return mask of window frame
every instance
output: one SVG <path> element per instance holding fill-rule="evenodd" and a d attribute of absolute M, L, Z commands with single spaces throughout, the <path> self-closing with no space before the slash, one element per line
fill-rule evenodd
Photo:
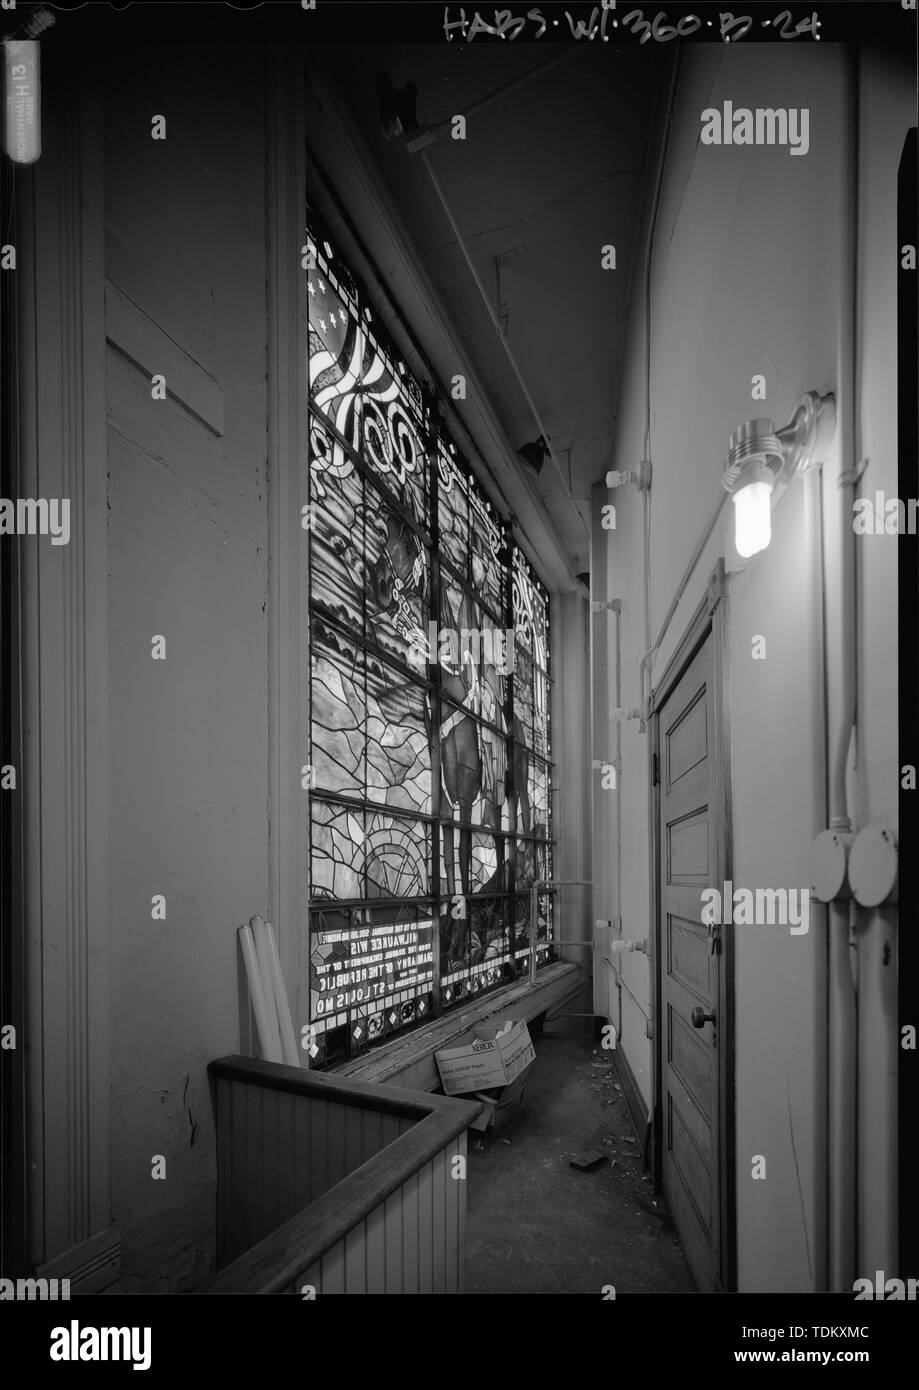
<path fill-rule="evenodd" d="M 506 987 L 528 971 L 529 945 L 520 946 L 521 932 L 529 917 L 530 887 L 525 881 L 519 888 L 518 854 L 521 845 L 534 847 L 534 866 L 539 852 L 550 879 L 553 847 L 551 812 L 553 762 L 551 758 L 549 593 L 515 541 L 513 531 L 459 450 L 437 408 L 444 396 L 435 383 L 417 378 L 388 334 L 361 280 L 334 247 L 318 209 L 307 207 L 308 275 L 325 275 L 359 328 L 370 334 L 373 347 L 393 376 L 407 382 L 424 457 L 423 517 L 378 474 L 367 457 L 360 389 L 343 419 L 349 433 L 313 403 L 313 388 L 308 380 L 306 413 L 309 576 L 314 572 L 313 424 L 318 422 L 336 454 L 350 465 L 361 489 L 364 530 L 361 549 L 365 562 L 369 555 L 366 536 L 368 494 L 407 527 L 427 556 L 428 606 L 422 611 L 425 627 L 433 619 L 443 626 L 442 601 L 447 582 L 459 596 L 470 600 L 483 623 L 515 632 L 514 661 L 504 679 L 503 726 L 467 711 L 467 716 L 502 740 L 505 772 L 513 777 L 518 741 L 515 736 L 515 677 L 516 662 L 515 597 L 518 571 L 540 601 L 543 617 L 546 660 L 533 666 L 544 686 L 545 755 L 535 750 L 533 705 L 528 712 L 526 753 L 528 785 L 534 765 L 546 778 L 546 803 L 541 835 L 534 820 L 525 834 L 517 811 L 519 796 L 506 790 L 501 805 L 502 824 L 509 809 L 507 830 L 474 825 L 443 814 L 441 750 L 442 709 L 453 704 L 444 693 L 440 662 L 426 664 L 425 674 L 367 637 L 366 594 L 362 595 L 362 628 L 323 607 L 309 581 L 305 607 L 310 657 L 307 732 L 311 772 L 317 727 L 313 714 L 312 659 L 314 634 L 319 624 L 328 625 L 367 660 L 372 656 L 401 673 L 429 702 L 430 811 L 402 813 L 429 827 L 427 892 L 412 898 L 316 896 L 313 886 L 314 800 L 333 806 L 350 806 L 356 814 L 400 815 L 400 808 L 367 800 L 366 767 L 363 798 L 309 783 L 306 852 L 310 888 L 306 903 L 307 959 L 312 960 L 314 923 L 321 913 L 360 913 L 365 926 L 373 925 L 373 911 L 402 904 L 430 917 L 432 950 L 430 1005 L 419 1018 L 397 1024 L 374 1043 L 353 1041 L 355 1002 L 344 1006 L 341 1017 L 349 1035 L 347 1049 L 327 1056 L 317 1033 L 313 1011 L 312 966 L 306 984 L 311 1066 L 335 1065 L 365 1054 L 369 1047 L 407 1033 L 475 997 Z M 440 868 L 444 826 L 458 827 L 500 841 L 504 883 L 485 893 L 470 886 L 469 910 L 484 903 L 505 904 L 500 914 L 504 941 L 494 972 L 466 960 L 466 988 L 457 993 L 450 987 L 457 981 L 441 958 L 441 913 L 449 898 Z M 465 491 L 496 530 L 501 571 L 499 603 L 475 590 L 469 565 L 462 574 L 442 543 L 441 459 L 457 468 Z M 553 960 L 552 899 L 547 893 L 546 943 L 538 948 L 537 965 Z M 465 555 L 471 556 L 472 522 L 469 518 Z M 488 984 L 475 983 L 496 972 Z"/>

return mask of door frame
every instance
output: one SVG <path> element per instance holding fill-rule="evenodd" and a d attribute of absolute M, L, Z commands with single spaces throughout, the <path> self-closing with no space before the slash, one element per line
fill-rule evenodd
<path fill-rule="evenodd" d="M 730 743 L 729 625 L 727 579 L 723 559 L 719 559 L 708 580 L 706 591 L 651 694 L 648 752 L 648 779 L 651 797 L 651 871 L 653 990 L 653 1083 L 652 1146 L 654 1183 L 663 1189 L 662 1062 L 662 970 L 660 786 L 656 770 L 660 768 L 660 710 L 710 634 L 713 641 L 716 846 L 717 852 L 716 885 L 732 878 L 733 848 Z M 734 943 L 732 926 L 723 928 L 717 1004 L 719 1024 L 718 1066 L 719 1104 L 718 1142 L 720 1182 L 720 1248 L 716 1260 L 721 1291 L 736 1291 L 735 1101 L 734 1052 Z"/>

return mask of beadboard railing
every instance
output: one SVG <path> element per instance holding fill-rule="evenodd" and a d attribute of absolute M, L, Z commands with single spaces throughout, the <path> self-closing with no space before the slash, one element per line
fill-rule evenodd
<path fill-rule="evenodd" d="M 227 1057 L 210 1065 L 216 1117 L 218 1182 L 217 1217 L 217 1274 L 200 1293 L 384 1293 L 462 1292 L 465 1275 L 466 1130 L 482 1109 L 481 1103 L 352 1080 L 242 1057 Z"/>

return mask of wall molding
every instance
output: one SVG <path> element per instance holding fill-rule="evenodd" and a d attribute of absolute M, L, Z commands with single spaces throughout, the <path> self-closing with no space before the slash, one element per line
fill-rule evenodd
<path fill-rule="evenodd" d="M 20 296 L 21 350 L 19 385 L 22 412 L 21 483 L 25 496 L 70 498 L 71 538 L 67 546 L 51 547 L 42 536 L 20 541 L 23 663 L 23 788 L 25 852 L 26 1072 L 29 1117 L 27 1139 L 29 1262 L 65 1274 L 92 1273 L 117 1261 L 117 1236 L 112 1232 L 108 892 L 107 646 L 107 522 L 102 115 L 100 95 L 88 91 L 47 102 L 45 151 L 23 188 Z"/>
<path fill-rule="evenodd" d="M 117 1282 L 120 1271 L 120 1234 L 114 1226 L 67 1250 L 61 1255 L 38 1266 L 35 1275 L 45 1278 L 69 1278 L 72 1292 L 81 1294 L 103 1292 Z"/>

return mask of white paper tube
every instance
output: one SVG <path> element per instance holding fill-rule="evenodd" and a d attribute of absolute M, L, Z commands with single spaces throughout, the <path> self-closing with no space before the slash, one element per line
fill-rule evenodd
<path fill-rule="evenodd" d="M 276 937 L 272 924 L 266 923 L 259 916 L 250 920 L 262 969 L 263 983 L 270 1000 L 274 1001 L 279 1029 L 281 1047 L 284 1061 L 290 1065 L 301 1066 L 287 995 L 282 976 Z"/>
<path fill-rule="evenodd" d="M 273 1002 L 270 1010 L 264 989 L 252 933 L 248 924 L 239 928 L 240 942 L 247 973 L 250 995 L 258 1029 L 260 1049 L 265 1060 L 280 1062 L 282 1058 Z"/>

